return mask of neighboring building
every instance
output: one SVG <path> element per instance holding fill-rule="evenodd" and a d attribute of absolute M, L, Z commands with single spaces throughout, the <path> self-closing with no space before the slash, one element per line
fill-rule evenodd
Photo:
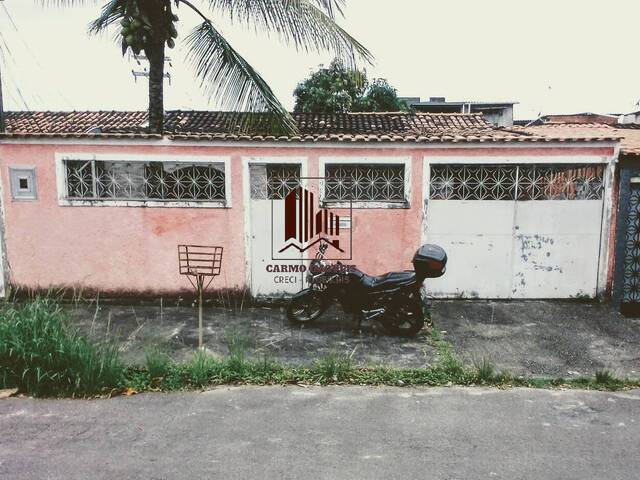
<path fill-rule="evenodd" d="M 371 274 L 412 268 L 411 259 L 418 246 L 427 242 L 441 244 L 450 256 L 446 275 L 427 283 L 431 295 L 444 297 L 519 298 L 564 298 L 605 294 L 610 272 L 613 180 L 618 144 L 614 135 L 557 135 L 493 128 L 481 114 L 445 114 L 359 113 L 330 115 L 296 114 L 300 135 L 291 136 L 227 134 L 235 117 L 222 112 L 167 112 L 165 135 L 144 134 L 145 112 L 8 112 L 8 133 L 0 137 L 0 166 L 2 190 L 4 276 L 11 285 L 27 289 L 76 288 L 112 295 L 176 295 L 187 289 L 188 283 L 178 274 L 177 244 L 223 245 L 222 273 L 212 286 L 230 289 L 250 288 L 255 296 L 295 292 L 303 286 L 303 277 L 274 272 L 273 265 L 302 264 L 273 254 L 282 239 L 282 215 L 286 195 L 301 182 L 309 192 L 297 202 L 300 236 L 305 236 L 318 209 L 326 205 L 330 210 L 331 235 L 344 247 L 353 245 L 348 262 Z M 314 231 L 327 230 L 327 210 L 323 210 Z"/>
<path fill-rule="evenodd" d="M 431 113 L 482 113 L 489 122 L 495 126 L 502 127 L 508 127 L 513 125 L 513 106 L 518 102 L 481 102 L 459 101 L 447 101 L 445 97 L 430 97 L 428 101 L 423 101 L 418 97 L 402 97 L 416 112 Z"/>
<path fill-rule="evenodd" d="M 616 125 L 620 117 L 618 114 L 600 114 L 588 112 L 572 114 L 562 114 L 544 115 L 535 120 L 526 121 L 522 120 L 517 121 L 516 123 L 521 126 L 529 126 L 547 124 L 587 124 L 591 123 L 595 124 Z"/>
<path fill-rule="evenodd" d="M 636 112 L 631 112 L 626 114 L 622 114 L 619 119 L 619 123 L 624 124 L 639 124 L 640 122 L 640 111 L 634 111 Z"/>

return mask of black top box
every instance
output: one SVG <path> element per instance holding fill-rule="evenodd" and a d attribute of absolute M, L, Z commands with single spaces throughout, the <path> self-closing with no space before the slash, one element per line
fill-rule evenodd
<path fill-rule="evenodd" d="M 414 269 L 418 278 L 436 278 L 441 276 L 445 273 L 447 260 L 446 252 L 439 246 L 431 244 L 425 244 L 418 249 L 415 254 L 413 260 Z"/>

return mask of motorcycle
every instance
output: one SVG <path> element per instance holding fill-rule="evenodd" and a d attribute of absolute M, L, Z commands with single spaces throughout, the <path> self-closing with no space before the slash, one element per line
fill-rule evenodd
<path fill-rule="evenodd" d="M 323 257 L 329 245 L 323 243 L 308 268 L 307 277 L 308 288 L 301 290 L 290 299 L 287 309 L 287 316 L 292 323 L 300 325 L 308 324 L 319 318 L 334 302 L 340 304 L 345 313 L 353 315 L 359 327 L 362 321 L 378 320 L 389 334 L 401 336 L 413 336 L 423 328 L 425 316 L 421 288 L 425 279 L 441 277 L 445 272 L 447 260 L 446 252 L 437 245 L 425 244 L 418 249 L 413 258 L 414 271 L 390 272 L 380 276 L 370 276 L 351 265 L 344 265 L 339 262 L 332 264 L 327 263 Z"/>

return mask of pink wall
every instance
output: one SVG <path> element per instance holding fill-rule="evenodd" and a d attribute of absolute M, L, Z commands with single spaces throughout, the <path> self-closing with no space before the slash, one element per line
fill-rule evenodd
<path fill-rule="evenodd" d="M 420 149 L 371 147 L 367 148 L 320 148 L 310 145 L 301 148 L 243 147 L 180 146 L 140 145 L 80 145 L 69 143 L 60 145 L 34 144 L 1 144 L 0 151 L 7 256 L 10 267 L 10 281 L 15 285 L 33 288 L 74 287 L 112 293 L 173 293 L 190 288 L 188 281 L 177 273 L 177 244 L 186 243 L 222 245 L 225 249 L 222 274 L 214 283 L 216 288 L 244 287 L 246 278 L 242 156 L 300 156 L 308 158 L 309 176 L 318 175 L 318 156 L 396 156 L 412 158 L 411 208 L 406 209 L 356 209 L 353 214 L 353 263 L 368 273 L 379 274 L 391 270 L 410 269 L 412 256 L 421 239 L 423 197 L 422 176 L 424 155 L 506 155 L 510 157 L 521 155 L 573 155 L 577 154 L 612 155 L 613 148 L 506 148 L 487 147 L 458 149 L 450 148 Z M 55 153 L 89 153 L 205 155 L 230 157 L 232 208 L 171 208 L 95 206 L 59 206 L 57 198 Z M 8 167 L 22 165 L 35 166 L 37 171 L 38 200 L 31 202 L 16 202 L 11 199 Z"/>

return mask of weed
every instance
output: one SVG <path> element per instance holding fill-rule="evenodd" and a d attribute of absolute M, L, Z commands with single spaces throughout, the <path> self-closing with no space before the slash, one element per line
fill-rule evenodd
<path fill-rule="evenodd" d="M 222 369 L 221 363 L 204 351 L 200 350 L 195 353 L 195 354 L 191 361 L 186 366 L 188 380 L 195 386 L 201 387 L 211 383 L 214 380 L 220 376 Z"/>
<path fill-rule="evenodd" d="M 167 373 L 171 365 L 171 361 L 170 357 L 156 346 L 147 350 L 145 354 L 145 367 L 151 379 L 163 378 Z"/>
<path fill-rule="evenodd" d="M 18 387 L 22 391 L 40 396 L 63 395 L 91 395 L 113 387 L 119 383 L 123 373 L 123 367 L 119 360 L 118 350 L 114 342 L 96 343 L 90 342 L 69 326 L 64 315 L 58 305 L 52 299 L 37 297 L 22 303 L 7 303 L 0 308 L 0 388 Z"/>
<path fill-rule="evenodd" d="M 339 355 L 333 352 L 316 360 L 311 370 L 312 378 L 317 382 L 323 384 L 337 382 L 343 382 L 348 381 L 353 373 L 354 368 L 351 356 Z"/>
<path fill-rule="evenodd" d="M 612 390 L 616 390 L 623 387 L 625 382 L 621 379 L 615 376 L 615 374 L 609 370 L 603 369 L 598 369 L 595 373 L 594 381 L 596 388 L 604 388 Z"/>
<path fill-rule="evenodd" d="M 496 378 L 496 373 L 494 365 L 486 358 L 483 357 L 479 360 L 475 360 L 474 363 L 476 379 L 477 383 L 485 384 L 490 383 Z"/>

